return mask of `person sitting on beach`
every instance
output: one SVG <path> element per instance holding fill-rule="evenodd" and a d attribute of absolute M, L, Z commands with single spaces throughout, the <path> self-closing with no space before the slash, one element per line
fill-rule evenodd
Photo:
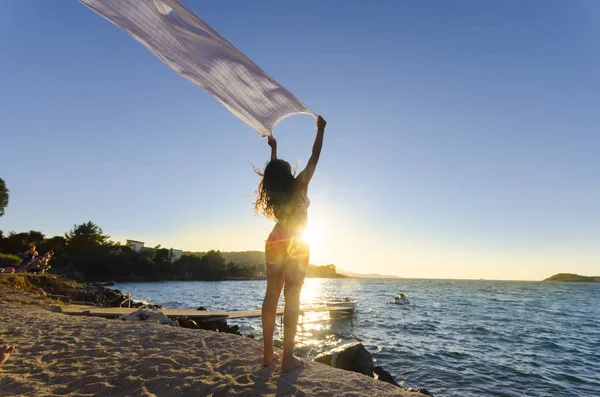
<path fill-rule="evenodd" d="M 23 254 L 23 259 L 21 263 L 21 265 L 26 265 L 39 255 L 36 249 L 36 245 L 34 243 L 30 243 L 28 251 L 27 249 Z"/>
<path fill-rule="evenodd" d="M 43 256 L 39 256 L 33 259 L 30 263 L 26 265 L 25 270 L 26 272 L 39 273 L 43 273 L 52 267 L 49 264 L 49 262 L 53 256 L 53 251 L 48 251 Z"/>
<path fill-rule="evenodd" d="M 282 372 L 290 371 L 302 366 L 302 361 L 293 355 L 294 345 L 300 309 L 300 295 L 306 274 L 309 258 L 309 246 L 301 237 L 307 225 L 307 212 L 310 202 L 307 196 L 308 185 L 311 180 L 318 162 L 322 147 L 326 122 L 320 115 L 317 120 L 317 132 L 311 156 L 305 169 L 296 178 L 289 163 L 277 158 L 277 141 L 269 136 L 268 143 L 271 148 L 271 160 L 261 174 L 262 180 L 259 185 L 257 199 L 255 203 L 255 213 L 262 212 L 268 218 L 277 221 L 266 242 L 265 251 L 267 270 L 267 283 L 265 296 L 262 307 L 262 321 L 264 345 L 263 366 L 268 366 L 279 357 L 273 350 L 273 338 L 277 307 L 281 292 L 284 287 L 285 306 L 283 318 L 284 326 Z"/>
<path fill-rule="evenodd" d="M 10 357 L 15 351 L 15 348 L 11 346 L 5 345 L 1 347 L 0 348 L 0 366 L 2 366 Z"/>

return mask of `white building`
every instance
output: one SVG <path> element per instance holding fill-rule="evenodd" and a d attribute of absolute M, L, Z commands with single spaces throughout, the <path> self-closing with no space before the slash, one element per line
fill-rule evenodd
<path fill-rule="evenodd" d="M 181 258 L 183 251 L 178 249 L 175 249 L 171 248 L 170 251 L 170 258 L 171 262 L 175 262 Z"/>
<path fill-rule="evenodd" d="M 144 247 L 144 242 L 133 240 L 128 240 L 130 239 L 126 240 L 126 246 L 130 247 L 133 251 L 137 252 L 141 252 Z"/>
<path fill-rule="evenodd" d="M 127 239 L 125 245 L 129 247 L 136 252 L 141 252 L 143 251 L 159 249 L 161 245 L 159 245 L 154 248 L 144 248 L 144 242 L 133 240 Z M 183 251 L 179 249 L 170 248 L 169 251 L 169 258 L 171 262 L 175 262 L 182 257 Z"/>

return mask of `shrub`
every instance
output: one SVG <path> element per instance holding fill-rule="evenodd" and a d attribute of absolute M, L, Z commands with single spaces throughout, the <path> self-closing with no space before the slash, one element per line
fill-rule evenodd
<path fill-rule="evenodd" d="M 5 254 L 1 254 L 0 252 L 0 267 L 15 267 L 21 263 L 21 258 L 15 255 Z"/>

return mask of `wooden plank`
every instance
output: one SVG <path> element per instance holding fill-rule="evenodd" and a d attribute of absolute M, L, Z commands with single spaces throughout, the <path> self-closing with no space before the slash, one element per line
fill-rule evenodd
<path fill-rule="evenodd" d="M 111 308 L 91 307 L 71 305 L 60 307 L 62 313 L 70 315 L 86 315 L 104 317 L 110 317 L 124 315 L 132 313 L 139 309 L 135 308 Z M 163 309 L 162 312 L 169 317 L 183 317 L 185 316 L 191 318 L 226 318 L 228 314 L 220 312 L 189 310 Z"/>
<path fill-rule="evenodd" d="M 251 310 L 247 311 L 240 311 L 226 312 L 222 312 L 222 314 L 226 314 L 228 319 L 244 318 L 261 317 L 261 310 Z M 349 308 L 339 307 L 315 307 L 313 308 L 301 308 L 301 315 L 306 313 L 317 312 L 345 312 L 349 313 L 353 310 Z M 277 315 L 283 315 L 284 311 L 284 307 L 279 307 L 277 310 Z"/>
<path fill-rule="evenodd" d="M 186 317 L 199 319 L 222 318 L 233 319 L 259 317 L 261 316 L 261 310 L 223 312 L 188 310 L 166 309 L 159 310 L 169 317 Z M 84 315 L 104 317 L 114 317 L 131 313 L 137 310 L 137 308 L 107 308 L 76 305 L 57 306 L 62 313 L 70 315 Z M 301 309 L 301 314 L 313 312 L 351 312 L 351 308 L 339 307 L 316 307 L 312 308 L 305 308 Z M 284 307 L 279 307 L 276 314 L 281 315 L 284 311 Z"/>

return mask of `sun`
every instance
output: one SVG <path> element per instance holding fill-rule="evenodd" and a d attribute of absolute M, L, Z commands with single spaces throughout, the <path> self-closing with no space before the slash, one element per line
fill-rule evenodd
<path fill-rule="evenodd" d="M 308 226 L 304 232 L 302 238 L 312 247 L 319 247 L 323 244 L 324 236 L 322 229 L 314 227 Z"/>

